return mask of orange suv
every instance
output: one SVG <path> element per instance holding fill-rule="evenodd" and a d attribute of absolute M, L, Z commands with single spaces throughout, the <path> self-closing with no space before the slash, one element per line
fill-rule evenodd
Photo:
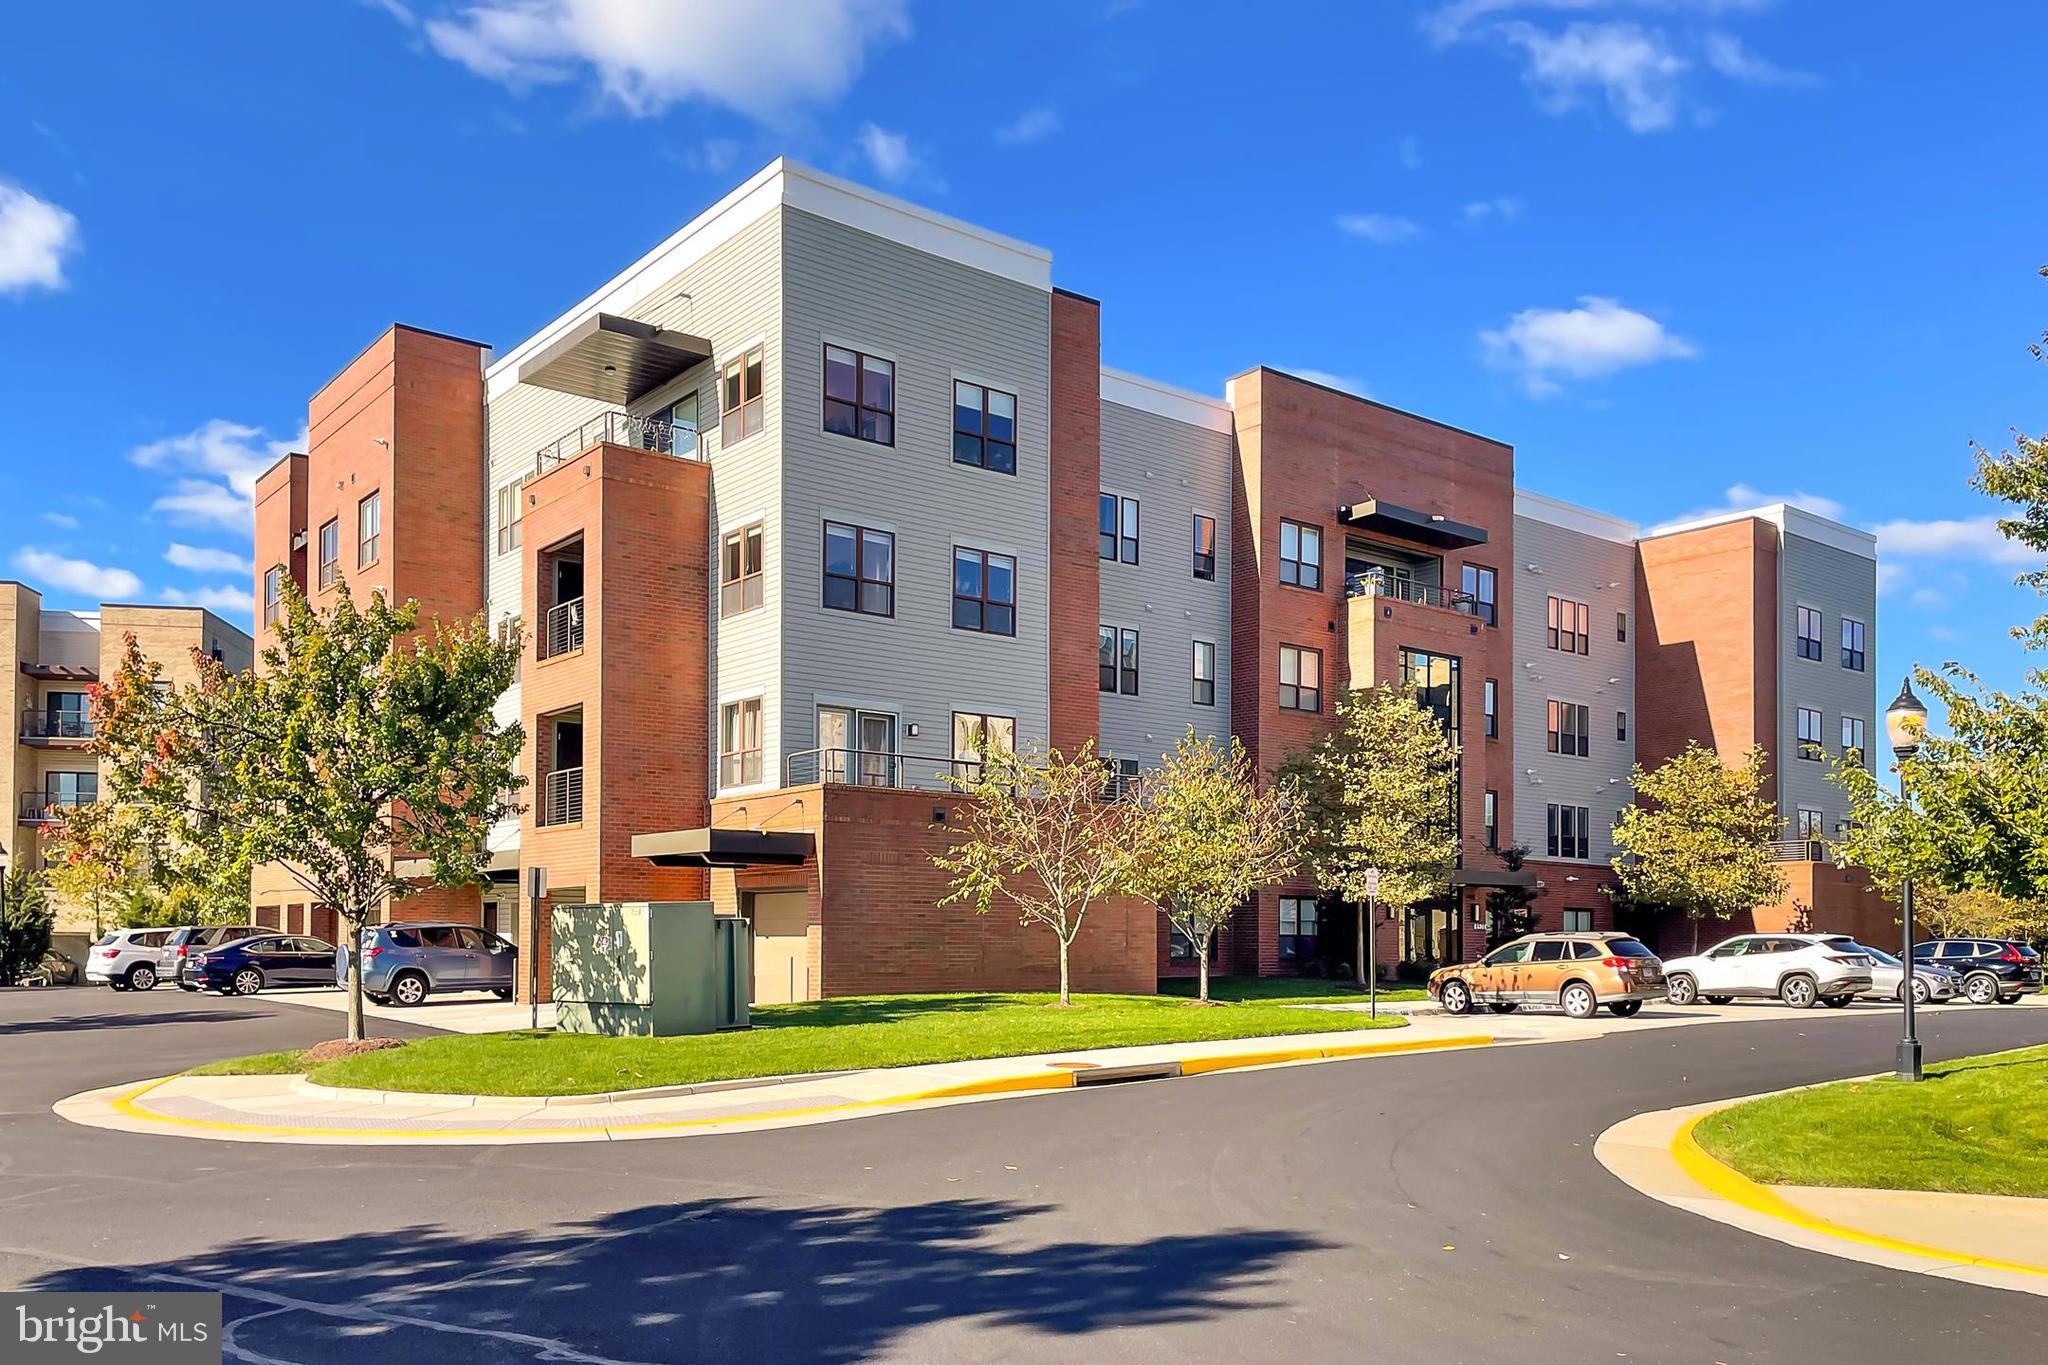
<path fill-rule="evenodd" d="M 1526 935 L 1500 947 L 1477 962 L 1444 966 L 1430 975 L 1426 990 L 1449 1014 L 1464 1014 L 1480 1003 L 1497 1013 L 1509 1013 L 1524 1004 L 1558 1005 L 1572 1019 L 1590 1018 L 1603 1003 L 1620 1018 L 1638 1014 L 1645 1000 L 1664 998 L 1666 991 L 1661 962 L 1647 947 L 1629 935 L 1611 932 L 1546 932 Z"/>

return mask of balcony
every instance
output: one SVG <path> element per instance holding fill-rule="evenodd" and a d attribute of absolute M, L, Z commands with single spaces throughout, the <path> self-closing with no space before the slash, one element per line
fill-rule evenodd
<path fill-rule="evenodd" d="M 660 418 L 637 417 L 620 410 L 609 410 L 573 427 L 535 452 L 535 478 L 543 475 L 600 444 L 612 444 L 695 460 L 704 459 L 695 429 Z"/>
<path fill-rule="evenodd" d="M 1380 569 L 1372 569 L 1365 572 L 1348 575 L 1345 581 L 1346 598 L 1375 597 L 1414 603 L 1468 615 L 1479 615 L 1478 604 L 1475 598 L 1463 592 L 1390 574 Z"/>
<path fill-rule="evenodd" d="M 93 803 L 97 795 L 66 795 L 58 793 L 29 793 L 21 797 L 19 823 L 26 825 L 43 825 L 61 819 L 65 810 Z"/>
<path fill-rule="evenodd" d="M 583 817 L 583 767 L 554 769 L 546 774 L 542 783 L 541 797 L 536 823 L 541 827 L 579 823 Z"/>
<path fill-rule="evenodd" d="M 966 777 L 978 766 L 971 760 L 941 759 L 890 752 L 844 748 L 818 748 L 791 753 L 784 760 L 783 786 L 819 784 L 938 791 L 954 790 L 945 778 L 950 774 Z"/>
<path fill-rule="evenodd" d="M 90 715 L 79 713 L 52 713 L 41 711 L 24 712 L 20 735 L 25 742 L 45 746 L 81 746 L 94 738 L 94 723 Z"/>
<path fill-rule="evenodd" d="M 1772 860 L 1779 862 L 1825 862 L 1830 860 L 1825 842 L 1818 838 L 1774 840 L 1770 846 Z"/>
<path fill-rule="evenodd" d="M 585 629 L 584 599 L 580 596 L 551 607 L 546 613 L 543 631 L 537 643 L 540 659 L 547 659 L 581 651 L 584 647 Z"/>

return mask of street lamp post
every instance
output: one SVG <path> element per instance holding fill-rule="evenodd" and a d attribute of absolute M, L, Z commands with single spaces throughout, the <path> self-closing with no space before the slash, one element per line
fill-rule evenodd
<path fill-rule="evenodd" d="M 1916 1034 L 1914 953 L 1913 886 L 1910 873 L 1901 881 L 1901 906 L 1903 927 L 1901 992 L 1903 1004 L 1903 1035 L 1897 1046 L 1895 1073 L 1900 1080 L 1919 1081 L 1923 1075 L 1922 1046 Z M 1924 737 L 1927 709 L 1912 691 L 1909 677 L 1885 715 L 1886 732 L 1900 769 L 1901 799 L 1910 814 L 1912 808 L 1905 763 L 1916 755 Z"/>

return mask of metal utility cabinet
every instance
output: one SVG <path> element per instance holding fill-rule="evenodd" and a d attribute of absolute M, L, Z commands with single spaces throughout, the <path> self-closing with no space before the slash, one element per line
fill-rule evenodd
<path fill-rule="evenodd" d="M 558 1030 L 619 1036 L 668 1036 L 747 1026 L 748 983 L 751 979 L 745 921 L 716 915 L 708 901 L 561 905 L 552 910 L 552 980 Z"/>

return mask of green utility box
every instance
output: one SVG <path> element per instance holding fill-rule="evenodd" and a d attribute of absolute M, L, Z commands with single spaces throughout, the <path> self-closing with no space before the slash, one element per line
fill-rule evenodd
<path fill-rule="evenodd" d="M 558 1030 L 619 1036 L 668 1036 L 747 1026 L 750 972 L 745 921 L 716 915 L 708 901 L 558 905 L 552 911 L 552 978 Z"/>

